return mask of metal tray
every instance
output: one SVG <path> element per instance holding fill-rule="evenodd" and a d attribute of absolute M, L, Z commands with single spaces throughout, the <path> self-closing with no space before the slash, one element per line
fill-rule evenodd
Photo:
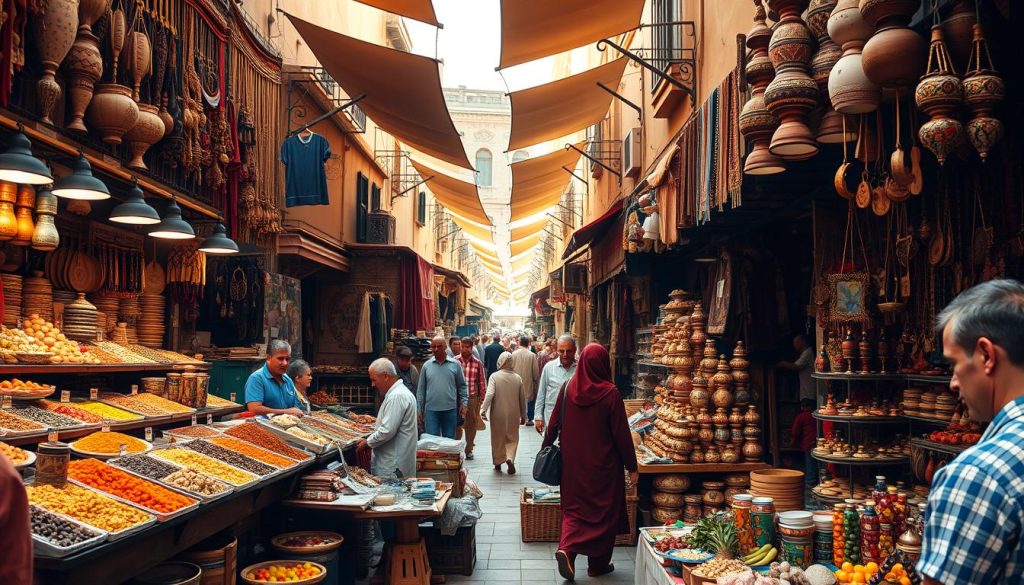
<path fill-rule="evenodd" d="M 117 425 L 142 421 L 145 417 L 119 407 L 107 404 L 107 406 L 111 406 L 134 416 L 134 418 L 128 419 L 108 419 L 112 428 Z M 89 402 L 103 402 L 100 400 L 93 401 L 86 398 L 73 398 L 69 404 L 73 406 Z M 102 421 L 101 423 L 89 423 L 92 424 L 98 424 L 102 425 Z"/>
<path fill-rule="evenodd" d="M 297 460 L 267 449 L 255 444 L 236 437 L 227 436 L 227 437 L 241 442 L 260 451 L 287 459 L 293 462 L 292 464 L 285 467 L 278 467 L 272 464 L 264 462 L 249 455 L 250 458 L 275 468 L 279 469 L 279 473 L 291 471 L 310 459 Z M 230 448 L 213 442 L 213 444 L 229 449 Z"/>
<path fill-rule="evenodd" d="M 77 440 L 70 443 L 69 446 L 71 452 L 82 457 L 86 457 L 98 459 L 104 461 L 108 459 L 118 457 L 120 454 L 111 454 L 95 452 L 91 452 L 79 449 L 75 445 Z M 132 455 L 148 454 L 153 448 L 152 444 L 141 439 L 139 440 L 147 443 L 147 447 L 144 451 L 132 453 L 128 453 Z"/>
<path fill-rule="evenodd" d="M 160 512 L 97 488 L 88 485 L 84 483 L 69 477 L 67 481 L 73 484 L 92 489 L 103 494 L 118 502 L 138 508 L 155 516 L 159 522 L 164 522 L 192 511 L 198 509 L 200 502 L 197 500 L 191 505 L 179 509 L 173 512 L 167 513 Z M 142 478 L 147 481 L 151 481 L 146 478 Z M 118 469 L 127 473 L 127 470 L 123 470 Z"/>
<path fill-rule="evenodd" d="M 117 464 L 117 459 L 113 459 L 106 462 L 120 470 L 150 482 L 154 483 L 185 496 L 198 500 L 202 504 L 208 503 L 226 496 L 234 492 L 234 489 L 232 485 L 209 474 L 197 472 L 222 485 L 226 488 L 217 494 L 210 495 L 198 493 L 167 482 L 164 482 L 162 478 L 150 478 L 134 471 L 123 467 Z M 179 470 L 186 469 L 186 467 L 172 461 L 160 458 L 160 462 L 176 468 Z"/>
<path fill-rule="evenodd" d="M 331 431 L 317 428 L 317 427 L 300 423 L 298 427 L 308 432 L 325 436 L 331 439 L 333 445 L 339 445 L 343 448 L 345 448 L 356 443 L 361 439 L 357 438 L 345 438 Z"/>
<path fill-rule="evenodd" d="M 315 454 L 322 454 L 334 446 L 330 444 L 326 445 L 321 445 L 296 436 L 279 427 L 265 420 L 255 418 L 254 420 L 265 429 L 274 433 L 287 442 L 310 451 Z"/>
<path fill-rule="evenodd" d="M 91 532 L 95 532 L 96 536 L 67 547 L 61 547 L 54 544 L 45 538 L 34 533 L 32 535 L 34 555 L 56 558 L 61 558 L 82 550 L 105 542 L 109 535 L 106 531 L 101 530 L 62 514 L 54 512 L 36 504 L 30 504 L 30 508 L 35 507 Z"/>
<path fill-rule="evenodd" d="M 88 486 L 75 482 L 76 486 L 93 492 L 106 498 L 114 500 L 139 510 L 149 515 L 148 519 L 140 523 L 117 532 L 106 532 L 109 541 L 115 541 L 142 531 L 157 523 L 157 517 L 151 512 L 139 506 L 132 503 L 117 499 L 104 492 Z M 82 520 L 75 520 L 94 530 L 103 531 L 98 527 L 94 526 Z M 43 505 L 35 504 L 55 514 L 59 514 Z M 30 485 L 34 482 L 27 482 L 26 485 Z M 73 481 L 69 479 L 69 484 Z"/>
<path fill-rule="evenodd" d="M 162 435 L 173 437 L 176 441 L 185 442 L 201 438 L 206 439 L 211 437 L 197 437 L 184 434 L 175 433 L 175 429 L 171 429 L 169 430 L 161 430 Z M 199 425 L 202 426 L 206 426 L 217 433 L 219 435 L 224 435 L 220 430 L 208 425 Z"/>
<path fill-rule="evenodd" d="M 220 459 L 215 456 L 203 454 L 198 451 L 193 451 L 199 453 L 225 464 L 236 468 L 256 476 L 261 480 L 264 480 L 276 477 L 283 473 L 283 469 L 277 468 L 272 465 L 259 461 L 249 456 L 238 453 L 237 455 L 247 458 L 256 463 L 270 467 L 274 470 L 266 474 L 261 474 L 238 467 L 227 461 Z M 176 443 L 184 448 L 189 448 L 185 445 L 194 441 L 184 441 L 186 442 Z M 216 446 L 226 449 L 228 448 L 213 444 Z"/>
<path fill-rule="evenodd" d="M 251 481 L 241 484 L 237 484 L 205 472 L 195 467 L 194 470 L 211 476 L 218 480 L 228 484 L 233 487 L 235 491 L 240 491 L 256 485 L 265 479 L 261 476 L 252 473 L 238 468 L 219 460 L 197 452 L 191 452 L 216 462 L 227 466 L 240 472 L 247 473 L 255 478 Z M 159 451 L 169 448 L 183 448 L 174 444 L 155 448 L 151 453 L 153 456 L 159 456 Z M 161 460 L 181 466 L 182 464 L 161 457 Z"/>

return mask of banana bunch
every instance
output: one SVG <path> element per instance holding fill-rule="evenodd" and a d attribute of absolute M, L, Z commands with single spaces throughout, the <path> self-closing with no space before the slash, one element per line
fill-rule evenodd
<path fill-rule="evenodd" d="M 766 544 L 753 551 L 743 558 L 744 565 L 753 566 L 762 566 L 767 565 L 775 559 L 779 551 L 773 546 L 769 544 Z"/>

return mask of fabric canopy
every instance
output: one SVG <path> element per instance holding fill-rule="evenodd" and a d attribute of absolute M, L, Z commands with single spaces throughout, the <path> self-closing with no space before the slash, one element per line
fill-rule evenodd
<path fill-rule="evenodd" d="M 532 256 L 524 256 L 524 257 L 514 262 L 511 262 L 511 268 L 513 275 L 521 274 L 523 270 L 532 266 L 534 259 Z"/>
<path fill-rule="evenodd" d="M 537 233 L 543 232 L 551 219 L 545 215 L 534 221 L 510 229 L 510 239 L 513 241 L 518 240 Z"/>
<path fill-rule="evenodd" d="M 382 10 L 423 22 L 436 26 L 441 26 L 437 20 L 433 5 L 431 0 L 355 0 L 358 2 L 378 8 Z"/>
<path fill-rule="evenodd" d="M 470 245 L 479 258 L 484 259 L 496 264 L 500 264 L 500 260 L 494 247 L 485 245 L 472 240 L 470 240 Z"/>
<path fill-rule="evenodd" d="M 366 95 L 358 104 L 376 124 L 403 143 L 429 155 L 462 168 L 472 169 L 462 144 L 460 136 L 451 119 L 442 93 L 438 62 L 432 59 L 362 41 L 310 23 L 285 12 L 289 19 L 321 64 L 349 96 Z"/>
<path fill-rule="evenodd" d="M 501 0 L 502 41 L 499 70 L 566 51 L 635 29 L 639 25 L 645 0 Z"/>
<path fill-rule="evenodd" d="M 570 148 L 557 150 L 545 155 L 511 164 L 512 176 L 512 191 L 510 201 L 511 212 L 510 222 L 537 215 L 558 203 L 567 185 L 573 178 L 561 168 L 574 169 L 581 156 L 579 152 Z M 575 145 L 582 150 L 586 143 L 579 143 Z"/>
<path fill-rule="evenodd" d="M 543 232 L 542 232 L 523 239 L 511 242 L 510 245 L 511 255 L 515 257 L 520 255 L 524 252 L 537 245 L 543 237 Z"/>
<path fill-rule="evenodd" d="M 501 273 L 503 269 L 500 262 L 495 262 L 482 256 L 478 255 L 478 259 L 484 267 L 496 272 Z"/>
<path fill-rule="evenodd" d="M 452 215 L 452 219 L 455 224 L 468 235 L 479 240 L 487 242 L 493 242 L 493 235 L 491 226 L 478 224 L 460 217 Z"/>
<path fill-rule="evenodd" d="M 467 219 L 482 225 L 490 225 L 491 221 L 482 207 L 476 185 L 456 178 L 428 166 L 412 158 L 412 164 L 423 180 L 429 179 L 427 186 L 437 201 L 454 215 Z"/>
<path fill-rule="evenodd" d="M 599 238 L 604 234 L 615 221 L 623 209 L 623 200 L 619 199 L 600 217 L 581 227 L 574 232 L 562 256 L 563 259 L 567 259 L 571 255 L 577 250 Z"/>
<path fill-rule="evenodd" d="M 546 84 L 510 93 L 512 118 L 509 151 L 520 149 L 577 132 L 601 121 L 607 115 L 613 97 L 596 84 L 600 82 L 613 90 L 617 88 L 624 71 L 627 59 L 622 57 L 590 70 Z"/>

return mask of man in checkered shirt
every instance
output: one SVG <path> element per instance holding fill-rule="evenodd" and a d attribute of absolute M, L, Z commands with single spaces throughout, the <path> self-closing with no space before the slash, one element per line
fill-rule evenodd
<path fill-rule="evenodd" d="M 984 283 L 961 293 L 938 317 L 937 329 L 942 335 L 944 355 L 954 367 L 950 388 L 961 395 L 974 421 L 992 421 L 978 444 L 966 450 L 936 473 L 929 497 L 922 555 L 917 567 L 924 577 L 925 585 L 999 585 L 1024 583 L 1024 547 L 1021 540 L 1024 527 L 1024 284 L 1013 280 L 997 280 Z"/>

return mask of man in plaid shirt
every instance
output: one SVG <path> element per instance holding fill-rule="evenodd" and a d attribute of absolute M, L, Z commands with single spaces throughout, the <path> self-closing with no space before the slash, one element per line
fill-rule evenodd
<path fill-rule="evenodd" d="M 456 359 L 462 365 L 468 388 L 468 409 L 465 417 L 464 428 L 467 442 L 466 451 L 466 458 L 472 460 L 476 433 L 483 425 L 480 415 L 481 404 L 486 394 L 486 382 L 483 363 L 473 355 L 473 347 L 472 338 L 464 337 L 461 341 L 461 353 Z"/>
<path fill-rule="evenodd" d="M 925 585 L 1000 585 L 1024 582 L 1024 548 L 1021 537 L 1024 530 L 1024 284 L 1011 280 L 997 280 L 983 283 L 960 294 L 938 317 L 937 329 L 942 335 L 944 354 L 954 368 L 949 388 L 959 393 L 974 420 L 991 422 L 978 444 L 964 451 L 935 475 L 929 498 L 922 554 L 916 568 L 924 575 Z"/>

